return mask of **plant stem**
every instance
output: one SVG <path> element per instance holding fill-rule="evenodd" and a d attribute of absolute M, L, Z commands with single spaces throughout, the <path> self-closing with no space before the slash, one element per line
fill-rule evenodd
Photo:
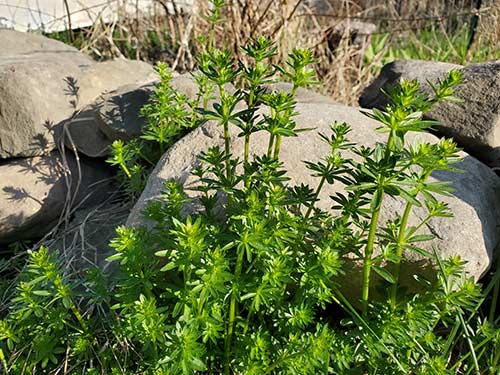
<path fill-rule="evenodd" d="M 458 316 L 458 317 L 460 321 L 463 328 L 464 332 L 472 357 L 475 369 L 475 371 L 476 375 L 481 375 L 477 358 L 474 346 L 471 340 L 468 328 L 463 318 L 461 313 L 459 311 Z"/>
<path fill-rule="evenodd" d="M 390 296 L 391 306 L 393 309 L 396 307 L 398 282 L 399 281 L 401 264 L 401 259 L 404 247 L 406 229 L 409 217 L 413 204 L 409 202 L 406 205 L 399 228 L 398 243 L 397 241 L 396 253 L 397 261 L 394 266 L 394 283 L 391 287 Z"/>
<path fill-rule="evenodd" d="M 230 164 L 230 143 L 229 128 L 229 124 L 226 122 L 224 122 L 224 128 L 225 148 L 225 155 L 226 175 L 228 180 L 230 180 L 231 169 Z"/>
<path fill-rule="evenodd" d="M 326 178 L 327 177 L 323 176 L 320 181 L 314 195 L 314 199 L 309 206 L 304 217 L 304 222 L 307 220 L 312 211 L 321 191 L 324 184 L 326 180 Z"/>
<path fill-rule="evenodd" d="M 271 133 L 270 135 L 268 147 L 267 156 L 270 157 L 272 153 L 274 141 L 275 135 Z"/>
<path fill-rule="evenodd" d="M 363 261 L 363 274 L 362 297 L 362 314 L 364 318 L 367 313 L 369 294 L 372 260 L 375 239 L 379 216 L 382 205 L 384 189 L 383 188 L 383 176 L 375 193 L 379 196 L 379 202 L 372 215 L 370 223 L 370 227 Z M 385 165 L 391 154 L 391 150 L 394 140 L 392 131 L 389 135 L 384 156 Z"/>
<path fill-rule="evenodd" d="M 214 48 L 214 41 L 215 25 L 212 25 L 212 26 L 209 33 L 209 40 L 208 47 L 209 45 L 209 50 L 213 50 Z"/>
<path fill-rule="evenodd" d="M 246 135 L 245 133 L 244 158 L 244 164 L 245 166 L 248 162 L 249 158 L 249 148 L 250 138 L 251 134 L 249 129 L 248 131 L 249 131 Z M 248 106 L 249 109 L 254 107 L 254 99 L 255 95 L 254 90 L 255 90 L 253 86 L 252 86 L 249 91 L 249 95 Z M 247 125 L 250 128 L 251 119 Z"/>
<path fill-rule="evenodd" d="M 273 156 L 276 160 L 279 156 L 280 148 L 282 137 L 281 135 L 277 135 L 276 140 L 276 142 L 274 148 L 274 154 Z M 293 88 L 291 92 L 292 97 L 295 97 L 298 88 L 299 87 L 294 84 Z M 268 155 L 269 157 L 271 153 L 270 153 L 268 149 Z"/>
<path fill-rule="evenodd" d="M 242 247 L 238 252 L 237 262 L 235 269 L 235 284 L 233 284 L 233 288 L 231 296 L 230 306 L 229 311 L 229 317 L 227 334 L 225 340 L 225 367 L 224 374 L 229 375 L 231 356 L 230 358 L 232 335 L 233 335 L 236 312 L 237 307 L 236 292 L 234 285 L 238 285 L 238 280 L 241 274 L 242 267 L 243 263 L 244 254 L 244 250 Z"/>
<path fill-rule="evenodd" d="M 368 305 L 369 293 L 370 281 L 372 262 L 372 258 L 377 227 L 378 221 L 379 216 L 382 204 L 382 198 L 381 196 L 379 205 L 375 209 L 372 215 L 370 223 L 370 227 L 366 245 L 363 263 L 363 274 L 362 297 L 362 313 L 363 317 L 366 317 Z M 383 190 L 379 188 L 378 190 L 378 194 L 383 194 Z"/>
<path fill-rule="evenodd" d="M 229 125 L 228 123 L 225 119 L 223 122 L 224 132 L 225 150 L 225 154 L 226 176 L 228 180 L 231 180 L 231 175 L 230 177 L 231 172 L 230 161 L 230 144 Z M 219 92 L 221 100 L 222 101 L 225 96 L 225 92 L 224 88 L 221 84 L 219 87 Z"/>
<path fill-rule="evenodd" d="M 63 298 L 67 298 L 69 301 L 69 306 L 74 315 L 85 333 L 89 333 L 89 329 L 87 324 L 83 318 L 75 304 L 75 303 L 72 297 L 64 292 L 65 288 L 62 282 L 56 277 L 51 277 L 50 279 L 56 288 L 56 289 Z"/>
<path fill-rule="evenodd" d="M 272 156 L 276 159 L 278 159 L 280 150 L 281 140 L 282 138 L 279 134 L 278 137 L 277 136 L 274 150 L 274 155 Z"/>
<path fill-rule="evenodd" d="M 245 138 L 244 151 L 244 164 L 245 166 L 248 162 L 249 156 L 249 150 L 250 134 L 246 134 L 244 140 Z"/>
<path fill-rule="evenodd" d="M 271 374 L 273 370 L 283 363 L 284 362 L 298 356 L 303 354 L 305 351 L 305 349 L 302 351 L 287 355 L 283 354 L 277 361 L 267 368 L 265 372 L 264 371 L 264 375 Z"/>
<path fill-rule="evenodd" d="M 120 163 L 120 165 L 122 169 L 126 175 L 130 180 L 131 176 L 132 178 L 130 170 L 128 168 L 125 163 L 121 162 L 123 163 Z"/>

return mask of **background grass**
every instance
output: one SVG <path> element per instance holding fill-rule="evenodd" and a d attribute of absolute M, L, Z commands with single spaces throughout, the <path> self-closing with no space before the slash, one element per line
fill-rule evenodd
<path fill-rule="evenodd" d="M 363 88 L 377 75 L 383 65 L 397 59 L 416 59 L 433 60 L 464 64 L 500 58 L 500 2 L 496 0 L 384 0 L 308 0 L 227 0 L 222 16 L 223 20 L 217 27 L 215 33 L 215 45 L 229 49 L 240 58 L 245 59 L 238 47 L 258 33 L 272 36 L 278 43 L 280 53 L 275 58 L 276 62 L 283 61 L 293 47 L 313 48 L 317 62 L 315 68 L 322 85 L 319 90 L 346 104 L 354 104 Z M 157 0 L 150 10 L 136 9 L 134 16 L 124 14 L 111 24 L 97 20 L 91 28 L 51 34 L 49 36 L 71 43 L 85 52 L 100 60 L 121 56 L 153 62 L 163 61 L 178 71 L 188 71 L 196 68 L 194 56 L 199 53 L 199 41 L 203 42 L 211 26 L 203 15 L 207 13 L 207 1 L 195 0 L 190 12 L 183 11 L 175 1 Z M 354 37 L 347 30 L 360 22 L 372 23 L 377 27 L 370 39 L 361 37 L 362 43 L 352 41 Z M 336 40 L 332 42 L 332 31 L 342 25 L 348 25 Z"/>

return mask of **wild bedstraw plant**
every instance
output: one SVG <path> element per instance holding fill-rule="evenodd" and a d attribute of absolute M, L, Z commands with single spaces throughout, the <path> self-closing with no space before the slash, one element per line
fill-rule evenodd
<path fill-rule="evenodd" d="M 120 140 L 114 141 L 111 147 L 112 156 L 108 159 L 108 163 L 118 166 L 123 174 L 128 192 L 134 197 L 142 192 L 148 175 L 166 149 L 190 130 L 200 125 L 202 120 L 193 109 L 201 105 L 207 105 L 212 90 L 208 82 L 201 75 L 195 76 L 199 88 L 197 96 L 192 99 L 174 89 L 171 84 L 172 73 L 164 63 L 158 63 L 156 69 L 160 79 L 154 89 L 148 104 L 141 109 L 141 116 L 145 118 L 146 124 L 139 139 L 135 139 L 126 143 Z"/>
<path fill-rule="evenodd" d="M 69 282 L 68 277 L 60 268 L 55 255 L 49 254 L 48 249 L 42 247 L 36 252 L 29 252 L 29 257 L 27 265 L 18 283 L 16 296 L 11 300 L 11 314 L 5 319 L 0 321 L 0 339 L 5 345 L 3 349 L 12 354 L 9 365 L 4 361 L 4 368 L 9 368 L 15 373 L 21 373 L 21 369 L 27 373 L 36 373 L 37 369 L 41 372 L 48 367 L 59 364 L 59 356 L 67 352 L 67 344 L 74 348 L 78 346 L 90 348 L 92 344 L 93 338 L 87 319 L 83 317 L 77 305 L 77 297 L 74 286 Z M 74 350 L 75 360 L 81 354 Z"/>
<path fill-rule="evenodd" d="M 485 299 L 477 285 L 462 276 L 462 263 L 456 259 L 440 261 L 438 278 L 434 280 L 419 279 L 424 292 L 413 297 L 398 294 L 402 251 L 414 251 L 431 256 L 417 245 L 432 238 L 419 231 L 433 216 L 450 216 L 446 207 L 434 195 L 450 193 L 448 183 L 427 181 L 430 174 L 437 169 L 449 169 L 458 158 L 455 143 L 443 139 L 437 144 L 421 143 L 406 145 L 405 136 L 409 131 L 425 131 L 435 123 L 423 119 L 423 113 L 439 100 L 454 100 L 451 89 L 461 81 L 458 72 L 452 72 L 436 85 L 432 96 L 421 93 L 417 82 L 405 82 L 389 91 L 392 102 L 386 109 L 367 114 L 382 124 L 378 130 L 388 134 L 387 142 L 371 148 L 354 146 L 348 139 L 349 127 L 345 124 L 332 124 L 332 134 L 322 134 L 321 139 L 330 145 L 330 153 L 321 161 L 306 164 L 319 180 L 317 187 L 286 185 L 288 179 L 279 159 L 282 138 L 299 135 L 294 122 L 296 88 L 313 80 L 306 72 L 310 57 L 306 51 L 294 50 L 286 69 L 277 69 L 265 61 L 275 53 L 272 44 L 260 37 L 242 50 L 255 61 L 250 65 L 237 64 L 228 52 L 212 49 L 201 56 L 203 73 L 217 89 L 221 100 L 210 109 L 196 109 L 205 119 L 215 121 L 222 127 L 225 139 L 224 148 L 213 147 L 200 154 L 201 165 L 194 172 L 200 181 L 200 200 L 205 210 L 181 215 L 183 205 L 189 202 L 179 181 L 167 181 L 163 202 L 153 202 L 144 213 L 157 224 L 153 230 L 120 228 L 112 246 L 118 251 L 111 259 L 120 261 L 124 270 L 117 305 L 129 340 L 137 351 L 143 353 L 143 365 L 160 373 L 329 374 L 424 374 L 479 373 L 489 367 L 492 374 L 498 369 L 497 348 L 499 331 L 494 322 L 482 321 L 477 309 Z M 343 295 L 335 281 L 343 271 L 343 256 L 353 252 L 363 261 L 363 286 L 360 292 L 361 308 L 359 313 Z M 333 196 L 339 214 L 320 211 L 315 204 L 324 185 L 338 182 L 349 186 L 346 193 Z M 406 200 L 404 212 L 388 223 L 379 223 L 383 200 L 389 195 Z M 278 70 L 288 75 L 295 84 L 291 94 L 268 92 L 262 88 Z M 372 272 L 377 272 L 390 286 L 387 302 L 374 302 L 369 295 Z M 250 159 L 250 138 L 257 130 L 269 133 L 268 153 Z M 243 155 L 231 154 L 230 126 L 237 126 L 245 142 Z M 413 206 L 427 207 L 428 215 L 415 228 L 407 225 Z M 336 304 L 344 309 L 348 317 L 341 322 L 332 322 L 325 309 Z M 225 85 L 240 79 L 244 88 L 233 94 L 226 93 Z M 357 154 L 356 160 L 347 157 L 346 151 Z M 221 191 L 228 199 L 222 208 Z M 262 117 L 256 114 L 265 107 Z"/>
<path fill-rule="evenodd" d="M 415 274 L 423 292 L 410 296 L 400 293 L 401 258 L 404 251 L 414 251 L 430 257 L 418 244 L 431 238 L 419 231 L 432 217 L 449 215 L 447 207 L 435 197 L 451 190 L 445 182 L 428 182 L 432 171 L 449 168 L 458 159 L 455 143 L 444 139 L 435 144 L 421 142 L 409 145 L 405 138 L 409 131 L 425 131 L 435 123 L 423 119 L 423 113 L 439 100 L 453 100 L 453 87 L 461 81 L 458 73 L 453 71 L 435 85 L 433 95 L 422 94 L 417 82 L 404 82 L 388 92 L 393 104 L 366 114 L 381 123 L 378 130 L 387 134 L 387 141 L 374 147 L 358 146 L 349 141 L 350 126 L 333 122 L 330 133 L 319 136 L 330 148 L 323 160 L 305 163 L 318 180 L 317 187 L 291 185 L 279 157 L 287 137 L 300 135 L 294 120 L 296 88 L 314 81 L 309 68 L 311 54 L 303 50 L 294 50 L 285 68 L 277 68 L 268 62 L 276 51 L 268 38 L 258 38 L 242 49 L 252 61 L 248 64 L 237 63 L 227 51 L 209 49 L 199 57 L 203 83 L 211 82 L 220 98 L 211 108 L 197 108 L 185 117 L 216 121 L 224 131 L 224 148 L 213 147 L 200 153 L 201 164 L 193 172 L 199 179 L 199 200 L 204 209 L 184 214 L 189 201 L 179 181 L 166 181 L 163 200 L 151 202 L 144 213 L 154 224 L 153 229 L 119 227 L 111 245 L 115 252 L 109 259 L 120 264 L 109 289 L 98 287 L 97 278 L 85 284 L 86 294 L 78 299 L 78 287 L 66 282 L 66 276 L 45 248 L 32 253 L 7 316 L 0 321 L 0 363 L 12 373 L 68 373 L 75 372 L 135 374 L 417 374 L 421 375 L 464 374 L 498 374 L 500 333 L 498 317 L 485 318 L 480 309 L 493 285 L 484 292 L 463 274 L 463 263 L 457 258 L 437 260 L 437 277 L 428 280 Z M 359 291 L 359 305 L 343 296 L 337 277 L 343 274 L 346 255 L 354 255 L 362 264 L 363 287 Z M 322 188 L 335 182 L 348 186 L 346 193 L 333 195 L 335 211 L 324 212 L 316 206 Z M 382 203 L 389 195 L 406 201 L 405 210 L 388 223 L 380 222 Z M 287 75 L 295 85 L 291 93 L 270 92 L 263 87 L 279 73 Z M 266 154 L 251 156 L 250 141 L 256 131 L 267 132 L 269 139 Z M 387 297 L 377 301 L 370 295 L 374 271 L 389 285 Z M 230 126 L 236 126 L 245 142 L 243 156 L 231 153 Z M 424 205 L 429 213 L 415 226 L 407 225 L 413 208 Z M 154 119 L 155 127 L 181 119 L 162 120 L 173 112 L 166 111 Z M 83 309 L 92 300 L 107 317 Z M 229 95 L 226 84 L 240 81 L 242 88 Z"/>

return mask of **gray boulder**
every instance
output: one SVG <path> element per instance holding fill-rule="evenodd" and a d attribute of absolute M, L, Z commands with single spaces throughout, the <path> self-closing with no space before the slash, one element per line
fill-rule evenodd
<path fill-rule="evenodd" d="M 0 29 L 0 36 L 0 58 L 3 59 L 9 57 L 13 59 L 31 59 L 36 60 L 41 57 L 55 53 L 59 53 L 69 55 L 83 63 L 88 63 L 92 60 L 85 55 L 80 53 L 77 49 L 73 47 L 56 40 L 32 33 L 24 33 L 7 29 Z"/>
<path fill-rule="evenodd" d="M 495 166 L 500 166 L 500 111 L 500 60 L 470 65 L 463 67 L 451 64 L 426 61 L 413 61 L 399 61 L 386 65 L 379 76 L 362 94 L 359 101 L 361 106 L 367 108 L 380 108 L 387 104 L 388 99 L 380 90 L 403 79 L 415 79 L 422 83 L 424 89 L 430 92 L 430 86 L 425 81 L 429 80 L 434 82 L 448 71 L 460 67 L 466 81 L 456 89 L 456 96 L 463 99 L 463 103 L 442 102 L 436 105 L 427 117 L 440 121 L 440 126 L 436 128 L 439 134 L 454 138 L 461 147 L 486 163 Z"/>
<path fill-rule="evenodd" d="M 83 204 L 89 204 L 101 200 L 109 191 L 112 174 L 109 168 L 102 163 L 86 160 L 78 160 L 70 153 L 63 155 L 56 151 L 42 157 L 24 158 L 18 158 L 0 166 L 0 243 L 7 243 L 19 240 L 38 238 L 45 235 L 56 225 L 64 211 Z"/>
<path fill-rule="evenodd" d="M 76 111 L 91 103 L 99 95 L 126 83 L 146 83 L 156 78 L 153 68 L 149 64 L 137 61 L 117 60 L 97 64 L 75 49 L 53 40 L 28 33 L 21 33 L 9 30 L 0 30 L 0 85 L 0 159 L 41 155 L 46 154 L 55 148 L 55 129 L 74 115 Z"/>
<path fill-rule="evenodd" d="M 105 157 L 108 153 L 109 147 L 111 143 L 110 139 L 100 130 L 97 120 L 96 115 L 97 108 L 95 102 L 93 104 L 86 106 L 80 110 L 65 124 L 59 128 L 59 136 L 63 139 L 65 146 L 72 150 L 90 157 Z"/>
<path fill-rule="evenodd" d="M 139 137 L 142 133 L 142 129 L 146 124 L 146 120 L 140 116 L 140 110 L 148 102 L 153 90 L 153 85 L 140 85 L 128 84 L 130 85 L 121 86 L 116 90 L 102 96 L 96 105 L 96 119 L 100 130 L 111 140 L 120 140 L 127 141 Z"/>
<path fill-rule="evenodd" d="M 449 63 L 420 60 L 399 60 L 385 65 L 382 69 L 380 74 L 362 93 L 359 99 L 360 106 L 364 108 L 382 108 L 389 103 L 389 99 L 382 91 L 385 87 L 393 86 L 404 79 L 409 80 L 417 80 L 423 89 L 430 93 L 431 88 L 427 81 L 435 82 L 439 79 L 443 78 L 445 74 L 454 69 L 462 69 L 464 66 Z"/>
<path fill-rule="evenodd" d="M 453 218 L 435 218 L 428 223 L 422 233 L 436 233 L 436 239 L 425 244 L 427 249 L 436 248 L 441 258 L 459 254 L 467 263 L 466 271 L 478 280 L 491 265 L 494 250 L 500 239 L 498 228 L 500 221 L 500 180 L 489 168 L 465 153 L 460 153 L 464 159 L 457 167 L 463 169 L 465 173 L 439 172 L 430 177 L 432 181 L 451 181 L 456 190 L 451 197 L 443 197 L 443 201 L 447 203 L 454 214 Z M 280 155 L 292 184 L 306 183 L 313 187 L 317 185 L 319 179 L 311 177 L 303 162 L 305 160 L 316 161 L 328 153 L 328 146 L 319 140 L 317 133 L 330 133 L 329 126 L 333 121 L 346 122 L 353 128 L 349 138 L 360 145 L 372 146 L 376 143 L 385 141 L 384 135 L 375 132 L 378 123 L 361 114 L 359 109 L 336 104 L 316 103 L 298 103 L 297 108 L 299 115 L 295 118 L 299 128 L 315 127 L 314 131 L 302 133 L 296 138 L 287 138 L 283 140 Z M 129 216 L 127 224 L 135 226 L 150 225 L 141 215 L 147 203 L 152 200 L 161 199 L 163 183 L 167 180 L 174 178 L 183 183 L 189 196 L 197 198 L 198 193 L 194 188 L 200 183 L 190 174 L 198 163 L 197 157 L 199 153 L 217 145 L 223 148 L 223 140 L 221 128 L 214 124 L 206 124 L 180 140 L 164 155 L 149 178 L 146 188 Z M 435 273 L 433 262 L 410 254 L 405 254 L 402 273 L 410 278 L 414 273 L 429 272 Z M 405 203 L 399 200 L 387 199 L 379 222 L 383 223 L 392 217 L 394 212 L 402 212 Z M 318 205 L 324 209 L 330 209 L 332 202 L 329 196 L 343 189 L 340 185 L 324 187 Z M 257 154 L 265 153 L 267 145 L 267 135 L 261 132 L 253 136 L 251 142 L 251 150 Z M 361 281 L 360 263 L 355 260 L 350 259 L 348 263 L 352 268 L 348 275 L 349 286 Z M 236 132 L 233 128 L 232 137 L 232 153 L 236 156 L 243 154 L 243 140 L 235 136 Z M 424 133 L 408 137 L 408 142 L 419 140 L 437 142 L 437 138 L 431 134 Z M 424 209 L 416 209 L 410 225 L 425 215 Z M 196 201 L 185 208 L 185 212 L 196 211 L 199 207 Z"/>

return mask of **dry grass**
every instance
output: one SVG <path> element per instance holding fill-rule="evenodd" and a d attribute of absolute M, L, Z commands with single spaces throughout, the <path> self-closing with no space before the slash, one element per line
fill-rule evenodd
<path fill-rule="evenodd" d="M 403 38 L 418 44 L 421 30 L 433 28 L 439 43 L 450 44 L 443 48 L 456 49 L 452 37 L 464 25 L 466 33 L 477 14 L 478 25 L 473 44 L 469 47 L 466 62 L 491 57 L 500 44 L 500 2 L 496 0 L 483 0 L 478 11 L 478 0 L 385 0 L 315 0 L 227 0 L 223 13 L 223 21 L 216 28 L 216 45 L 231 49 L 239 58 L 244 58 L 238 47 L 258 34 L 271 35 L 279 46 L 280 53 L 275 60 L 284 60 L 293 47 L 305 47 L 314 49 L 317 61 L 316 70 L 322 85 L 319 90 L 330 95 L 336 100 L 349 104 L 355 104 L 360 92 L 373 78 L 386 58 L 385 51 Z M 165 61 L 179 71 L 188 71 L 196 68 L 195 57 L 200 47 L 199 40 L 208 34 L 211 26 L 202 16 L 208 12 L 208 0 L 195 0 L 190 12 L 183 11 L 176 1 L 157 0 L 151 10 L 136 9 L 132 15 L 121 12 L 117 21 L 110 24 L 97 20 L 92 28 L 82 31 L 78 47 L 100 59 L 122 56 L 150 61 Z M 376 34 L 389 32 L 385 47 L 367 63 L 363 58 L 364 50 L 371 41 L 368 35 L 362 43 L 353 41 L 357 36 L 348 31 L 359 22 L 373 23 L 377 29 Z M 332 44 L 331 31 L 342 26 L 343 32 Z M 431 57 L 436 55 L 430 46 L 421 45 Z M 460 51 L 452 51 L 451 56 L 458 56 Z"/>

